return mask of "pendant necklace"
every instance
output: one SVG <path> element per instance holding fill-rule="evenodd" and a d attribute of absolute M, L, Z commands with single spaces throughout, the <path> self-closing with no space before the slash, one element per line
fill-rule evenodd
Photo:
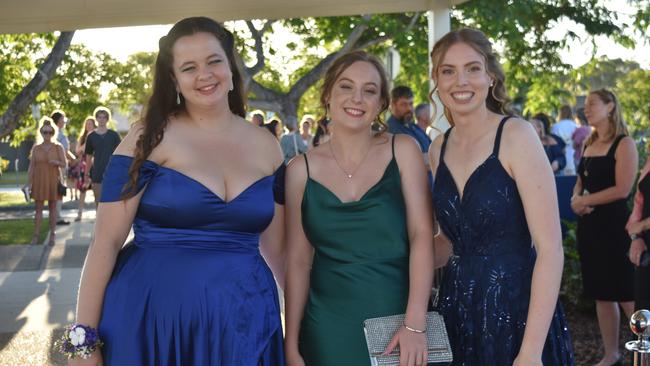
<path fill-rule="evenodd" d="M 335 155 L 332 146 L 332 141 L 330 140 L 328 144 L 332 155 L 338 168 L 343 172 L 348 179 L 352 179 L 354 177 L 353 176 L 363 163 L 367 157 L 369 153 L 370 149 L 372 145 L 368 148 L 363 158 L 354 170 L 350 173 L 347 172 L 341 165 Z"/>

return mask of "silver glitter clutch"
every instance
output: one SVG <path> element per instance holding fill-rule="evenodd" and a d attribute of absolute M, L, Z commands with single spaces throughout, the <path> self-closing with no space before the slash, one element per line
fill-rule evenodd
<path fill-rule="evenodd" d="M 368 319 L 364 321 L 364 331 L 372 366 L 388 366 L 399 365 L 399 346 L 394 349 L 392 353 L 384 356 L 382 354 L 396 332 L 404 325 L 405 314 Z M 444 364 L 450 363 L 453 359 L 448 337 L 442 316 L 436 312 L 427 312 L 427 328 L 426 334 L 428 346 L 428 359 L 427 363 Z"/>

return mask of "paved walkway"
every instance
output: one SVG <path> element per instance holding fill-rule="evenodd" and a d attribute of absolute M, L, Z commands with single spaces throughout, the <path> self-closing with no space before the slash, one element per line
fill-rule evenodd
<path fill-rule="evenodd" d="M 55 330 L 74 320 L 76 296 L 82 265 L 91 240 L 94 224 L 95 211 L 84 211 L 84 221 L 74 222 L 67 226 L 57 226 L 57 237 L 55 245 L 36 245 L 6 246 L 0 247 L 0 365 L 65 365 L 64 359 L 55 352 L 51 352 L 51 345 L 61 332 Z M 62 216 L 67 220 L 72 221 L 76 214 L 76 210 L 63 210 Z M 27 215 L 34 215 L 29 210 Z"/>

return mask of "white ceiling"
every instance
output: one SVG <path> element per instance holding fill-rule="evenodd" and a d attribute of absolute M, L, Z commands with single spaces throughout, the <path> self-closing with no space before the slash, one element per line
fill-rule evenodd
<path fill-rule="evenodd" d="M 170 24 L 189 16 L 207 16 L 221 21 L 247 19 L 275 19 L 384 13 L 395 13 L 411 11 L 424 11 L 451 7 L 467 0 L 6 0 L 0 0 L 0 33 L 23 33 L 108 27 L 159 24 Z"/>

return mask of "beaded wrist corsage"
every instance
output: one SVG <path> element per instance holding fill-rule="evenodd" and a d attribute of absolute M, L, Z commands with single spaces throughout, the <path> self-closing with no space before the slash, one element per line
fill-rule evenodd
<path fill-rule="evenodd" d="M 92 353 L 102 345 L 97 330 L 88 326 L 80 324 L 73 324 L 65 327 L 63 336 L 54 344 L 56 348 L 70 359 L 75 358 L 81 358 L 85 359 L 89 358 Z"/>

